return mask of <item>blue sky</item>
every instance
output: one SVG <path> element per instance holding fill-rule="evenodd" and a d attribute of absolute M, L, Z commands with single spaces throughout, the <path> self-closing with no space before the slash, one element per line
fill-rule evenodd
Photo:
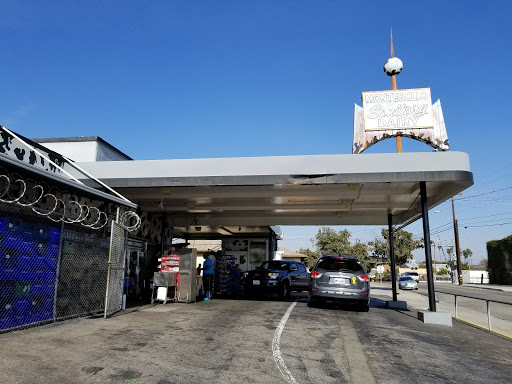
<path fill-rule="evenodd" d="M 472 249 L 475 262 L 486 257 L 485 242 L 512 234 L 512 188 L 494 192 L 512 186 L 512 159 L 510 149 L 512 63 L 511 1 L 477 1 L 379 2 L 275 0 L 189 1 L 46 1 L 0 0 L 0 124 L 30 138 L 98 135 L 136 159 L 260 156 L 351 153 L 353 103 L 360 104 L 361 92 L 390 89 L 392 84 L 381 68 L 390 54 L 389 31 L 393 26 L 395 53 L 404 63 L 404 71 L 397 77 L 398 89 L 431 87 L 433 101 L 441 100 L 452 150 L 468 152 L 476 184 L 455 202 L 462 247 Z M 291 228 L 285 227 L 283 246 L 293 250 L 308 246 L 318 227 Z M 454 234 L 445 224 L 451 221 L 451 205 L 446 203 L 431 212 L 431 229 L 439 228 L 439 240 L 450 242 Z M 380 227 L 352 227 L 353 239 L 369 240 L 380 233 Z M 431 151 L 429 146 L 403 138 L 404 152 Z M 374 145 L 367 153 L 396 151 L 393 140 Z M 422 234 L 419 222 L 407 228 L 415 234 Z M 425 258 L 421 250 L 417 259 Z"/>

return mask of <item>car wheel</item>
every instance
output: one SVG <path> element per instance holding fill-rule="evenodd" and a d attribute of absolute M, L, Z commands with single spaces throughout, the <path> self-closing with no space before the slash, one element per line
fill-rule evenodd
<path fill-rule="evenodd" d="M 309 297 L 308 306 L 308 307 L 315 308 L 319 307 L 319 299 L 315 297 Z"/>
<path fill-rule="evenodd" d="M 364 300 L 359 302 L 359 311 L 362 312 L 368 312 L 369 310 L 369 305 L 368 301 Z"/>
<path fill-rule="evenodd" d="M 286 297 L 290 297 L 289 284 L 286 280 L 285 282 L 283 282 L 279 289 L 279 297 L 283 298 Z"/>

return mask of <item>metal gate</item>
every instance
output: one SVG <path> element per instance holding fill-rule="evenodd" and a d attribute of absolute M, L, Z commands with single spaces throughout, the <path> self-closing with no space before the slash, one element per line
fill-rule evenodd
<path fill-rule="evenodd" d="M 125 268 L 125 252 L 127 240 L 127 231 L 119 224 L 112 220 L 112 225 L 110 250 L 108 266 L 107 283 L 105 302 L 105 312 L 104 317 L 106 318 L 121 310 L 123 305 L 123 296 Z"/>

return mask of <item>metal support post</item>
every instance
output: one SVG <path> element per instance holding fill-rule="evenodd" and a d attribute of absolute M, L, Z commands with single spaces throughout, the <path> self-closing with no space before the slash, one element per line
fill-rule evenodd
<path fill-rule="evenodd" d="M 392 287 L 393 301 L 397 301 L 396 278 L 395 262 L 394 247 L 394 235 L 392 218 L 392 214 L 390 212 L 388 215 L 388 227 L 389 239 L 390 253 L 391 273 Z"/>
<path fill-rule="evenodd" d="M 490 302 L 491 301 L 487 300 L 487 309 L 488 323 L 488 327 L 489 331 L 492 331 L 491 320 L 491 311 Z"/>
<path fill-rule="evenodd" d="M 420 190 L 422 211 L 422 215 L 424 238 L 425 255 L 427 274 L 428 291 L 429 301 L 429 309 L 432 313 L 436 311 L 436 306 L 434 284 L 432 268 L 432 260 L 430 242 L 430 231 L 429 226 L 428 207 L 428 203 L 426 186 L 426 182 L 422 181 L 420 184 Z"/>

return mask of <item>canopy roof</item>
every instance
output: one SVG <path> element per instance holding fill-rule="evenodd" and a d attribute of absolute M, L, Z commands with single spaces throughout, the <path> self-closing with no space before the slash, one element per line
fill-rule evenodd
<path fill-rule="evenodd" d="M 272 225 L 387 225 L 389 212 L 393 215 L 393 224 L 407 224 L 421 217 L 419 182 L 426 181 L 429 208 L 435 207 L 473 184 L 468 155 L 460 152 L 430 152 L 426 153 L 410 153 L 343 155 L 328 155 L 165 160 L 121 161 L 89 163 L 78 163 L 78 165 L 147 211 L 166 213 L 171 217 L 177 234 L 187 234 L 191 238 L 226 236 L 233 232 L 246 231 Z M 93 181 L 81 175 L 75 175 L 96 188 Z"/>

